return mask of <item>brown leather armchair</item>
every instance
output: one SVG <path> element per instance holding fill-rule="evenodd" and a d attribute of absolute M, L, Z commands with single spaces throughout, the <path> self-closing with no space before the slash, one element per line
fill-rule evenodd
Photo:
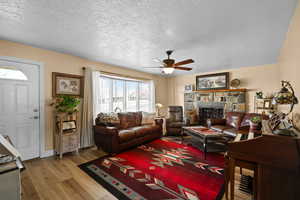
<path fill-rule="evenodd" d="M 131 147 L 139 145 L 144 143 L 162 137 L 162 128 L 163 120 L 159 119 L 155 120 L 155 124 L 142 124 L 142 112 L 129 112 L 127 113 L 118 113 L 119 123 L 109 124 L 101 123 L 101 120 L 97 118 L 96 120 L 96 124 L 94 127 L 94 135 L 95 143 L 99 149 L 101 147 L 103 150 L 111 154 L 119 153 L 120 152 Z"/>
<path fill-rule="evenodd" d="M 182 131 L 182 127 L 186 124 L 183 117 L 183 110 L 182 106 L 169 106 L 168 108 L 169 116 L 167 120 L 166 118 L 166 125 L 167 135 L 170 136 L 180 136 Z"/>

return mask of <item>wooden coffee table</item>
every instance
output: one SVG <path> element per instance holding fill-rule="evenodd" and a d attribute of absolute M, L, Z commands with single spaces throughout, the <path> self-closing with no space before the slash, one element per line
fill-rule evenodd
<path fill-rule="evenodd" d="M 182 133 L 182 141 L 184 140 L 184 136 L 183 135 L 186 134 L 190 136 L 192 136 L 192 141 L 191 139 L 192 144 L 198 148 L 200 148 L 204 153 L 204 159 L 206 159 L 206 153 L 209 152 L 225 152 L 227 148 L 227 147 L 226 143 L 232 139 L 227 137 L 223 134 L 203 126 L 190 126 L 188 127 L 183 127 Z"/>

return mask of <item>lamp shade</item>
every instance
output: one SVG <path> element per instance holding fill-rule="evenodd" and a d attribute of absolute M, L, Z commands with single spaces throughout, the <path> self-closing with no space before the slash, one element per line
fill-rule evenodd
<path fill-rule="evenodd" d="M 174 68 L 172 67 L 166 67 L 161 70 L 166 74 L 172 74 L 174 70 Z"/>
<path fill-rule="evenodd" d="M 274 98 L 275 102 L 278 104 L 297 104 L 298 102 L 298 100 L 294 95 L 288 88 L 284 87 L 281 88 L 281 89 Z"/>
<path fill-rule="evenodd" d="M 160 103 L 157 103 L 154 105 L 158 108 L 162 108 L 164 106 Z"/>

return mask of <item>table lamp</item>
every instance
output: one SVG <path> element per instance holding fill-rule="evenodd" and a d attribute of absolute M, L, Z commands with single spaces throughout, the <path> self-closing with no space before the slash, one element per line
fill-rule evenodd
<path fill-rule="evenodd" d="M 295 105 L 298 104 L 298 100 L 296 96 L 295 95 L 294 90 L 290 82 L 286 81 L 281 81 L 282 88 L 280 90 L 274 97 L 272 101 L 273 104 L 286 105 L 290 105 L 290 109 L 288 113 L 284 113 L 284 117 L 282 121 L 281 122 L 284 126 L 286 128 L 282 129 L 278 129 L 275 131 L 273 132 L 276 134 L 290 136 L 294 136 L 297 134 L 290 128 L 293 128 L 293 126 L 289 119 L 288 120 L 288 116 L 293 110 Z"/>
<path fill-rule="evenodd" d="M 162 104 L 158 103 L 155 104 L 156 110 L 156 116 L 159 117 L 160 117 L 160 108 L 164 107 L 163 106 Z"/>

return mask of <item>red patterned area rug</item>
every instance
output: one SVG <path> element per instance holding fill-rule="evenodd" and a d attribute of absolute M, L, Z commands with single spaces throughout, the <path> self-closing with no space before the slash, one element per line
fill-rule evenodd
<path fill-rule="evenodd" d="M 183 144 L 181 142 L 168 138 L 162 138 L 149 143 L 119 154 L 113 157 L 104 157 L 78 166 L 119 199 L 124 200 L 144 200 L 148 199 L 155 200 L 179 200 L 183 199 L 194 200 L 218 200 L 222 198 L 224 191 L 224 178 L 223 173 L 224 161 L 223 156 L 219 154 L 209 153 L 205 161 L 203 152 L 194 147 Z"/>

